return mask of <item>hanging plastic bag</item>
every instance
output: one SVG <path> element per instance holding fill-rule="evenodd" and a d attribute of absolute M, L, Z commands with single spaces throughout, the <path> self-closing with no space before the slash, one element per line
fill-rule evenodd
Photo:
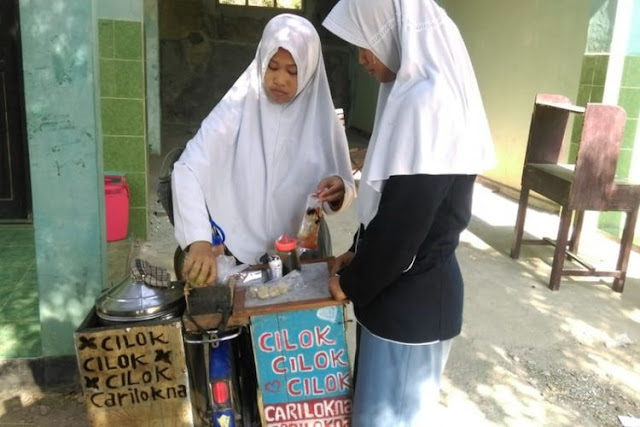
<path fill-rule="evenodd" d="M 308 196 L 305 209 L 305 213 L 297 236 L 299 241 L 300 248 L 310 250 L 316 250 L 318 245 L 318 235 L 320 223 L 323 214 L 322 205 L 316 194 L 313 193 Z"/>

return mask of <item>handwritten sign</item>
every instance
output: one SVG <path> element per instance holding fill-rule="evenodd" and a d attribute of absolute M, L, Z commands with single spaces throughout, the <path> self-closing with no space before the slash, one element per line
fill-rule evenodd
<path fill-rule="evenodd" d="M 251 317 L 252 340 L 256 358 L 259 385 L 264 406 L 264 414 L 268 426 L 286 427 L 301 426 L 348 426 L 351 412 L 351 382 L 343 319 L 343 308 L 338 306 L 315 309 L 280 313 Z"/>
<path fill-rule="evenodd" d="M 75 334 L 76 352 L 88 413 L 93 425 L 100 425 L 141 426 L 153 425 L 172 426 L 192 425 L 192 420 L 188 379 L 180 321 L 170 323 L 122 328 L 106 328 L 78 330 Z"/>

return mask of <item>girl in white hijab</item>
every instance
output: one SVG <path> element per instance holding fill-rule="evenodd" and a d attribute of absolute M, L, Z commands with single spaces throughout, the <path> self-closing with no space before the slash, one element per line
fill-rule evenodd
<path fill-rule="evenodd" d="M 462 319 L 463 281 L 455 255 L 460 235 L 471 219 L 471 201 L 475 176 L 493 165 L 494 155 L 490 132 L 471 62 L 457 27 L 433 0 L 340 0 L 323 23 L 325 28 L 359 48 L 359 63 L 381 83 L 373 132 L 366 155 L 358 195 L 357 216 L 362 225 L 352 248 L 336 260 L 335 269 L 340 269 L 340 275 L 330 279 L 329 289 L 337 300 L 352 300 L 359 327 L 355 390 L 352 422 L 355 427 L 441 425 L 434 419 L 442 372 L 448 357 L 452 338 L 460 334 Z"/>
<path fill-rule="evenodd" d="M 174 166 L 172 177 L 175 235 L 181 247 L 190 249 L 183 272 L 192 282 L 211 283 L 216 275 L 215 255 L 221 251 L 211 251 L 212 232 L 210 218 L 223 229 L 226 236 L 225 246 L 243 263 L 255 263 L 274 245 L 274 241 L 285 232 L 295 237 L 303 217 L 307 196 L 316 191 L 326 213 L 342 210 L 349 205 L 355 193 L 345 132 L 337 117 L 331 98 L 318 35 L 311 23 L 302 17 L 290 14 L 275 16 L 266 26 L 254 60 L 203 122 L 199 130 Z"/>

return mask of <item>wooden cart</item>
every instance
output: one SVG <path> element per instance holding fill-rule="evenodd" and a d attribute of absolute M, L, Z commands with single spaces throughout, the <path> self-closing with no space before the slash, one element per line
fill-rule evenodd
<path fill-rule="evenodd" d="M 328 297 L 295 300 L 289 302 L 249 306 L 246 288 L 236 286 L 232 279 L 230 286 L 234 287 L 233 298 L 233 311 L 227 322 L 227 329 L 247 326 L 250 331 L 257 375 L 257 389 L 255 394 L 260 410 L 262 426 L 347 426 L 350 422 L 352 386 L 346 342 L 344 305 Z M 215 331 L 219 326 L 222 316 L 217 313 L 182 317 L 186 332 L 195 332 L 202 329 Z M 329 269 L 333 258 L 324 261 Z M 252 268 L 263 269 L 267 266 L 257 266 Z"/>

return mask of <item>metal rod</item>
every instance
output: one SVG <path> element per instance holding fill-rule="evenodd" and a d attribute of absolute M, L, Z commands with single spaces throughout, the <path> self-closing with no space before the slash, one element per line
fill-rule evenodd
<path fill-rule="evenodd" d="M 206 333 L 213 337 L 207 339 L 197 340 L 192 340 L 184 336 L 184 342 L 191 344 L 216 344 L 222 341 L 233 339 L 239 336 L 242 332 L 239 327 L 234 333 L 228 335 L 222 336 L 217 335 L 219 330 L 215 329 L 211 330 L 207 330 Z"/>

